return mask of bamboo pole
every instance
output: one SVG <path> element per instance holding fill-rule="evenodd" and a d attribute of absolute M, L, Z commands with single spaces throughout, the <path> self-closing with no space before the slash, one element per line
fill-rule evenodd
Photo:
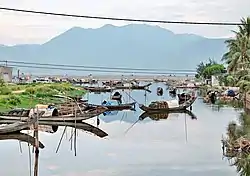
<path fill-rule="evenodd" d="M 38 166 L 39 150 L 39 143 L 38 132 L 38 128 L 39 116 L 38 107 L 37 110 L 37 114 L 36 112 L 37 117 L 35 118 L 37 118 L 35 124 L 34 122 L 34 126 L 35 142 L 35 157 L 34 172 L 34 176 L 38 176 Z"/>

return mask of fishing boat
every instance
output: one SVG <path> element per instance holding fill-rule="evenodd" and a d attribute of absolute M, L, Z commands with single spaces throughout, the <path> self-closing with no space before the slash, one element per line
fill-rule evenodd
<path fill-rule="evenodd" d="M 124 110 L 134 110 L 135 108 L 135 106 L 136 102 L 128 103 L 124 104 L 120 104 L 118 101 L 111 101 L 113 100 L 108 101 L 104 100 L 102 103 L 102 106 L 106 107 L 107 109 L 108 107 L 108 111 L 117 111 L 121 110 L 119 111 Z"/>
<path fill-rule="evenodd" d="M 179 111 L 184 110 L 190 107 L 195 101 L 197 97 L 196 96 L 192 96 L 189 100 L 186 101 L 181 104 L 179 104 L 178 100 L 161 101 L 157 101 L 153 102 L 148 106 L 141 104 L 139 106 L 140 109 L 146 112 L 154 112 L 167 111 L 165 112 Z"/>
<path fill-rule="evenodd" d="M 174 87 L 170 87 L 172 88 L 169 88 L 169 94 L 176 95 L 177 91 L 178 90 Z"/>
<path fill-rule="evenodd" d="M 42 121 L 60 121 L 80 121 L 88 119 L 97 116 L 101 114 L 107 110 L 107 108 L 103 106 L 95 106 L 91 107 L 87 106 L 82 110 L 77 107 L 72 107 L 71 112 L 70 109 L 63 109 L 62 107 L 58 109 L 57 108 L 52 106 L 46 105 L 42 106 L 40 105 L 36 107 L 38 108 L 30 109 L 14 109 L 6 113 L 2 113 L 0 116 L 0 121 L 1 119 L 10 120 L 19 120 L 24 121 L 30 118 L 30 116 L 31 116 L 38 111 L 44 111 L 45 113 L 40 117 L 39 118 L 39 122 Z"/>
<path fill-rule="evenodd" d="M 150 88 L 148 87 L 152 85 L 152 83 L 149 83 L 145 85 L 137 85 L 133 84 L 130 86 L 115 86 L 114 89 L 124 89 L 139 90 L 147 90 Z"/>
<path fill-rule="evenodd" d="M 177 94 L 179 101 L 180 104 L 191 98 L 191 94 L 183 92 L 184 93 L 178 94 Z"/>
<path fill-rule="evenodd" d="M 113 100 L 109 100 L 109 101 L 104 100 L 101 105 L 92 104 L 88 104 L 88 106 L 92 107 L 91 106 L 97 107 L 95 106 L 103 107 L 107 108 L 105 112 L 108 111 L 115 111 L 130 110 L 135 110 L 135 104 L 136 104 L 135 102 L 131 103 L 121 104 L 117 101 Z"/>
<path fill-rule="evenodd" d="M 109 87 L 118 86 L 124 86 L 123 82 L 119 81 L 111 81 L 113 80 L 110 81 L 102 82 L 103 86 L 111 86 Z"/>
<path fill-rule="evenodd" d="M 160 87 L 158 87 L 157 90 L 157 94 L 158 96 L 162 96 L 163 94 L 163 89 Z"/>
<path fill-rule="evenodd" d="M 121 102 L 122 96 L 119 92 L 116 92 L 112 95 L 111 100 L 116 100 Z"/>
<path fill-rule="evenodd" d="M 0 134 L 5 134 L 9 133 L 20 132 L 20 131 L 25 129 L 29 127 L 37 121 L 37 117 L 33 116 L 32 117 L 26 118 L 25 121 L 19 121 L 6 125 L 0 126 Z"/>
<path fill-rule="evenodd" d="M 183 113 L 187 114 L 193 119 L 197 119 L 196 115 L 190 111 L 186 109 L 182 110 L 167 112 L 146 112 L 142 113 L 139 117 L 139 120 L 143 120 L 148 117 L 153 120 L 167 119 L 169 116 L 169 114 L 174 114 L 172 113 L 176 114 Z"/>
<path fill-rule="evenodd" d="M 90 92 L 94 92 L 98 93 L 103 92 L 112 92 L 112 89 L 109 87 L 105 87 L 107 86 L 103 87 L 84 87 L 84 89 Z"/>
<path fill-rule="evenodd" d="M 36 146 L 35 137 L 32 136 L 24 133 L 11 133 L 9 134 L 0 134 L 0 140 L 17 140 L 21 142 L 25 142 L 35 147 Z M 39 145 L 38 143 L 39 148 L 43 149 L 45 147 L 44 144 L 39 141 Z"/>

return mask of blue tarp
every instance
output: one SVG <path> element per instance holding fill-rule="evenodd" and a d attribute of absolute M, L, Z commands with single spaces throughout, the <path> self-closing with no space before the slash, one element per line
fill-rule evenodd
<path fill-rule="evenodd" d="M 232 90 L 228 90 L 227 92 L 227 96 L 235 97 L 233 96 L 235 96 L 235 92 Z"/>
<path fill-rule="evenodd" d="M 104 100 L 102 103 L 103 106 L 108 106 L 115 105 L 119 105 L 117 101 L 108 101 Z"/>

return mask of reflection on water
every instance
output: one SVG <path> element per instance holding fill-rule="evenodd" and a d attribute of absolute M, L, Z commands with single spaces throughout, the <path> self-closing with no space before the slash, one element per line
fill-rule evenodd
<path fill-rule="evenodd" d="M 75 124 L 67 124 L 68 127 L 61 126 L 53 133 L 39 131 L 39 139 L 45 147 L 40 149 L 39 164 L 39 176 L 53 176 L 57 175 L 64 176 L 119 176 L 150 176 L 154 175 L 161 176 L 169 175 L 174 176 L 184 175 L 191 176 L 196 176 L 200 175 L 209 176 L 236 176 L 234 168 L 229 166 L 226 162 L 221 159 L 221 136 L 226 130 L 227 124 L 231 121 L 237 119 L 239 113 L 230 108 L 222 108 L 219 112 L 211 110 L 212 108 L 204 104 L 199 99 L 194 103 L 192 112 L 161 114 L 145 114 L 136 107 L 136 111 L 124 111 L 114 112 L 87 120 L 75 130 Z M 18 140 L 0 140 L 1 156 L 6 159 L 1 164 L 0 175 L 30 175 L 29 153 L 27 143 L 21 142 L 22 153 L 20 147 Z M 127 103 L 135 101 L 148 105 L 153 100 L 171 99 L 165 91 L 162 96 L 157 96 L 157 87 L 163 87 L 164 92 L 166 89 L 159 83 L 151 86 L 151 94 L 144 91 L 125 92 L 120 91 L 123 95 L 123 102 Z M 90 103 L 99 104 L 106 99 L 110 99 L 111 93 L 105 94 L 87 94 Z M 34 157 L 31 157 L 31 163 L 34 164 Z M 49 125 L 53 126 L 53 124 L 40 124 L 43 125 Z"/>
<path fill-rule="evenodd" d="M 222 142 L 223 156 L 229 161 L 230 165 L 235 167 L 240 176 L 249 176 L 250 174 L 250 139 L 249 141 L 250 133 L 250 127 L 249 129 L 250 121 L 250 116 L 243 113 L 242 113 L 239 118 L 238 125 L 237 123 L 233 121 L 228 124 L 227 130 L 226 137 L 223 137 Z"/>

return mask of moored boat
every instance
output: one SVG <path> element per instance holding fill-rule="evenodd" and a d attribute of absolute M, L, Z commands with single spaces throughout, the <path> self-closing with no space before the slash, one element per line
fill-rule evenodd
<path fill-rule="evenodd" d="M 120 102 L 121 104 L 122 95 L 118 92 L 116 92 L 112 95 L 111 100 L 116 100 Z"/>
<path fill-rule="evenodd" d="M 31 116 L 33 117 L 26 118 L 25 121 L 22 121 L 22 119 L 19 119 L 21 120 L 7 125 L 0 126 L 0 134 L 5 134 L 9 133 L 20 132 L 20 131 L 25 129 L 29 127 L 37 121 L 37 117 L 35 116 Z M 40 114 L 42 114 L 41 112 Z"/>
<path fill-rule="evenodd" d="M 135 102 L 123 104 L 121 104 L 117 101 L 113 100 L 109 100 L 109 101 L 104 100 L 101 105 L 91 104 L 87 104 L 91 107 L 92 106 L 101 106 L 107 108 L 106 112 L 107 111 L 115 111 L 130 110 L 135 110 L 135 104 L 136 104 Z"/>
<path fill-rule="evenodd" d="M 146 112 L 142 113 L 139 117 L 139 120 L 143 120 L 148 117 L 153 120 L 167 119 L 170 116 L 168 115 L 174 113 L 176 114 L 183 113 L 187 114 L 193 119 L 197 119 L 196 115 L 194 114 L 190 111 L 186 109 L 185 110 L 181 110 L 168 112 Z"/>
<path fill-rule="evenodd" d="M 107 108 L 103 106 L 93 107 L 89 107 L 87 106 L 83 109 L 82 110 L 76 107 L 72 107 L 71 111 L 69 110 L 67 106 L 67 109 L 60 108 L 58 109 L 54 107 L 51 108 L 46 105 L 45 104 L 43 108 L 40 104 L 39 108 L 35 109 L 15 109 L 5 113 L 0 114 L 0 120 L 4 119 L 5 120 L 18 120 L 25 121 L 29 119 L 32 115 L 38 111 L 41 112 L 41 111 L 45 112 L 40 118 L 39 116 L 39 121 L 67 121 L 80 121 L 88 119 L 97 116 L 101 114 L 107 110 Z"/>
<path fill-rule="evenodd" d="M 160 87 L 158 87 L 157 90 L 157 94 L 158 96 L 162 96 L 163 94 L 163 89 Z"/>
<path fill-rule="evenodd" d="M 112 89 L 109 87 L 84 87 L 84 89 L 90 92 L 98 92 L 96 93 L 103 92 L 112 92 Z"/>
<path fill-rule="evenodd" d="M 115 111 L 124 110 L 134 110 L 135 108 L 135 104 L 136 104 L 135 102 L 123 104 L 120 104 L 119 101 L 111 101 L 113 100 L 107 101 L 105 99 L 102 103 L 102 106 L 106 106 L 104 107 L 108 108 L 108 111 L 112 111 L 117 110 Z"/>
<path fill-rule="evenodd" d="M 150 91 L 148 89 L 150 88 L 148 87 L 152 85 L 152 83 L 149 83 L 145 85 L 138 85 L 124 86 L 115 86 L 114 89 L 124 89 L 139 90 L 146 90 Z"/>
<path fill-rule="evenodd" d="M 153 102 L 148 106 L 146 106 L 142 104 L 139 105 L 139 108 L 144 111 L 149 112 L 155 111 L 156 112 L 163 111 L 170 112 L 175 111 L 179 111 L 184 110 L 190 107 L 195 101 L 197 97 L 196 96 L 192 96 L 189 100 L 186 101 L 181 104 L 179 104 L 178 100 L 161 101 L 157 101 Z"/>
<path fill-rule="evenodd" d="M 170 87 L 172 88 L 169 88 L 169 94 L 171 94 L 176 95 L 177 91 L 178 90 L 174 87 Z"/>

